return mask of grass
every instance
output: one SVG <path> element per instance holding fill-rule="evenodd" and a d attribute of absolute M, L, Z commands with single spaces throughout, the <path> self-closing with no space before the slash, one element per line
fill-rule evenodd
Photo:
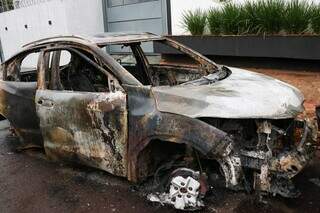
<path fill-rule="evenodd" d="M 221 9 L 211 8 L 207 13 L 199 9 L 193 12 L 186 12 L 183 16 L 183 22 L 186 29 L 193 35 L 201 35 L 204 33 L 207 26 L 211 34 L 216 35 L 222 34 L 227 35 L 245 35 L 252 34 L 256 35 L 261 34 L 265 35 L 284 34 L 298 34 L 311 33 L 320 34 L 320 6 L 313 3 L 310 3 L 305 0 L 293 0 L 289 1 L 285 0 L 264 0 L 250 1 L 248 0 L 242 4 L 232 3 L 225 3 Z"/>
<path fill-rule="evenodd" d="M 204 34 L 207 20 L 207 13 L 199 9 L 198 9 L 193 12 L 192 11 L 188 11 L 183 14 L 183 24 L 185 28 L 186 29 L 193 35 L 202 35 Z"/>
<path fill-rule="evenodd" d="M 247 32 L 249 34 L 257 34 L 261 31 L 259 23 L 259 11 L 257 5 L 257 3 L 249 1 L 248 1 L 243 5 L 242 10 L 244 10 L 244 14 L 246 18 Z"/>
<path fill-rule="evenodd" d="M 320 34 L 320 5 L 316 5 L 318 6 L 314 6 L 311 11 L 313 12 L 311 12 L 312 14 L 310 20 L 312 29 L 314 33 L 319 34 Z"/>
<path fill-rule="evenodd" d="M 293 0 L 287 3 L 285 12 L 284 19 L 283 27 L 286 32 L 290 34 L 301 34 L 307 32 L 309 28 L 310 19 L 312 16 L 312 11 L 311 11 L 313 6 L 314 5 L 310 4 L 304 0 Z"/>
<path fill-rule="evenodd" d="M 210 9 L 207 16 L 208 26 L 209 30 L 212 35 L 219 35 L 221 32 L 222 21 L 221 16 L 221 11 L 216 9 Z"/>
<path fill-rule="evenodd" d="M 247 31 L 246 26 L 246 22 L 243 7 L 233 3 L 227 3 L 223 8 L 221 14 L 221 29 L 223 34 L 230 34 L 232 35 L 243 34 Z"/>
<path fill-rule="evenodd" d="M 255 26 L 258 34 L 278 34 L 282 29 L 283 19 L 285 8 L 285 4 L 283 0 L 259 0 L 254 7 L 254 14 L 255 20 L 251 20 L 257 25 Z"/>

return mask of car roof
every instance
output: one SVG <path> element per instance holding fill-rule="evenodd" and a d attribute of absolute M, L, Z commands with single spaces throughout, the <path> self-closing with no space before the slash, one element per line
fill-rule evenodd
<path fill-rule="evenodd" d="M 47 43 L 60 42 L 66 41 L 66 42 L 70 41 L 84 43 L 90 43 L 95 44 L 98 46 L 104 46 L 112 44 L 125 44 L 138 42 L 142 42 L 158 40 L 163 40 L 164 38 L 160 36 L 151 33 L 145 32 L 141 33 L 137 32 L 114 32 L 110 33 L 101 33 L 94 35 L 85 36 L 71 35 L 65 35 L 50 37 L 35 41 L 27 44 L 22 47 L 30 47 L 39 45 Z"/>

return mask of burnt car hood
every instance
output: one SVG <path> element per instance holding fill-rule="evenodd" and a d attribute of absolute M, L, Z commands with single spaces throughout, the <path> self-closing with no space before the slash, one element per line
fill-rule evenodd
<path fill-rule="evenodd" d="M 190 85 L 166 86 L 162 86 L 151 88 L 155 97 L 158 111 L 179 114 L 194 118 L 201 117 L 232 118 L 236 119 L 249 118 L 279 119 L 292 118 L 304 110 L 303 104 L 304 98 L 302 94 L 299 90 L 292 86 L 283 82 L 265 75 L 236 68 L 229 68 L 232 73 L 229 77 L 211 84 L 203 85 Z"/>

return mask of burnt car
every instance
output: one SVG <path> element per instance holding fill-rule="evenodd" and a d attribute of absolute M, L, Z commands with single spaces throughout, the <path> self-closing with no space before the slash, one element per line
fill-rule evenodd
<path fill-rule="evenodd" d="M 190 210 L 202 208 L 204 195 L 215 184 L 210 175 L 220 169 L 228 189 L 238 190 L 257 191 L 261 194 L 278 194 L 285 197 L 296 197 L 298 193 L 291 181 L 307 164 L 313 157 L 316 147 L 317 124 L 303 116 L 304 109 L 303 104 L 304 98 L 300 91 L 285 83 L 267 76 L 245 70 L 219 65 L 193 50 L 171 39 L 148 33 L 105 33 L 90 37 L 62 36 L 44 39 L 25 45 L 21 51 L 2 64 L 1 71 L 3 75 L 0 84 L 0 114 L 9 120 L 23 147 L 43 147 L 48 158 L 57 161 L 75 162 L 100 169 L 137 183 L 153 177 L 157 180 L 153 192 L 147 197 L 152 201 L 172 205 L 178 209 Z M 180 53 L 172 56 L 155 54 L 152 51 L 157 44 Z M 37 66 L 26 68 L 22 63 L 32 54 Z M 107 52 L 118 53 L 112 55 Z"/>

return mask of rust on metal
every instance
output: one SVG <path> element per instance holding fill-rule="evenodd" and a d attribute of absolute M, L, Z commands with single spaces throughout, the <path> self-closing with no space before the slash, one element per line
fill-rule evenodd
<path fill-rule="evenodd" d="M 1 67 L 2 75 L 0 82 L 0 114 L 8 119 L 25 147 L 35 144 L 44 148 L 47 156 L 53 160 L 74 162 L 98 168 L 115 175 L 125 177 L 132 182 L 139 182 L 153 176 L 163 167 L 168 170 L 178 169 L 173 166 L 177 164 L 184 168 L 199 169 L 203 178 L 212 171 L 212 164 L 217 163 L 224 174 L 226 187 L 236 190 L 247 188 L 288 197 L 297 196 L 292 190 L 291 181 L 311 160 L 318 145 L 316 141 L 317 125 L 306 118 L 299 118 L 303 110 L 303 97 L 300 91 L 293 87 L 270 77 L 244 70 L 218 65 L 195 51 L 171 39 L 147 33 L 118 34 L 102 34 L 85 38 L 73 36 L 63 36 L 44 39 L 26 45 L 21 52 L 8 59 Z M 167 56 L 163 56 L 158 64 L 149 63 L 148 58 L 141 47 L 142 42 L 159 42 L 181 52 L 190 59 L 190 64 L 182 64 Z M 137 64 L 133 68 L 119 63 L 101 48 L 111 44 L 123 45 L 130 48 Z M 38 66 L 33 69 L 25 69 L 21 67 L 22 60 L 30 53 L 39 53 Z M 71 57 L 67 64 L 61 65 L 62 51 L 70 52 Z M 203 185 L 212 184 L 210 180 L 201 180 L 199 185 Z"/>

